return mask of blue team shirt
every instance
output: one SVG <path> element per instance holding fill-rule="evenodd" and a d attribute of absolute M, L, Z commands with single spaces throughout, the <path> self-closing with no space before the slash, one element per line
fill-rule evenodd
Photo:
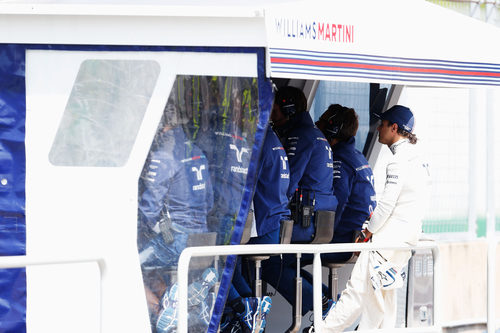
<path fill-rule="evenodd" d="M 256 227 L 258 236 L 261 236 L 277 229 L 280 227 L 280 221 L 289 218 L 290 212 L 287 207 L 288 203 L 287 191 L 289 186 L 289 181 L 290 173 L 287 156 L 281 143 L 276 135 L 270 126 L 268 126 L 260 157 L 257 173 L 257 182 L 253 199 Z"/>
<path fill-rule="evenodd" d="M 368 218 L 375 208 L 376 202 L 375 191 L 373 185 L 373 175 L 372 170 L 362 153 L 355 148 L 355 139 L 353 137 L 347 141 L 338 143 L 333 146 L 333 163 L 334 171 L 333 183 L 335 195 L 338 200 L 338 207 L 336 212 L 334 237 L 332 242 L 352 242 L 353 230 L 361 230 L 362 225 Z"/>
<path fill-rule="evenodd" d="M 315 198 L 315 210 L 336 210 L 337 202 L 333 192 L 333 164 L 331 147 L 322 133 L 314 124 L 308 112 L 301 112 L 296 115 L 291 129 L 287 132 L 283 142 L 283 145 L 287 153 L 290 170 L 290 185 L 286 195 L 291 199 L 297 189 L 301 189 L 304 194 L 304 200 L 307 201 L 309 196 L 309 203 L 303 202 L 310 205 Z"/>
<path fill-rule="evenodd" d="M 139 220 L 152 229 L 168 209 L 173 229 L 180 232 L 207 232 L 207 214 L 213 204 L 213 194 L 207 158 L 199 148 L 186 138 L 182 127 L 176 127 L 159 135 L 149 155 L 146 166 L 140 180 Z"/>
<path fill-rule="evenodd" d="M 208 221 L 210 231 L 216 231 L 218 234 L 217 244 L 228 244 L 231 238 L 232 233 L 236 217 L 240 207 L 247 175 L 251 152 L 251 150 L 245 137 L 241 135 L 238 127 L 227 124 L 225 126 L 217 125 L 213 132 L 204 132 L 197 141 L 207 156 L 212 180 L 214 195 L 214 206 L 209 214 Z"/>

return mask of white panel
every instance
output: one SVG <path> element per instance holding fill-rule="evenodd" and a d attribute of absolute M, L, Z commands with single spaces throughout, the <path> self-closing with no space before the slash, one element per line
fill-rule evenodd
<path fill-rule="evenodd" d="M 86 255 L 102 256 L 106 261 L 106 279 L 103 286 L 103 332 L 150 332 L 147 310 L 137 252 L 136 238 L 137 230 L 137 185 L 139 176 L 176 74 L 242 76 L 257 77 L 256 54 L 181 53 L 155 52 L 106 52 L 28 51 L 26 65 L 27 112 L 26 119 L 26 181 L 27 255 L 54 256 L 62 252 L 69 256 Z M 49 153 L 80 67 L 83 61 L 91 59 L 154 60 L 162 67 L 136 140 L 127 163 L 122 167 L 57 167 L 49 162 Z M 85 297 L 79 303 L 72 300 L 73 295 L 65 289 L 59 289 L 58 280 L 49 278 L 46 271 L 34 269 L 28 273 L 28 309 L 27 324 L 37 332 L 67 332 L 70 327 L 72 332 L 89 332 L 99 325 L 94 303 L 95 297 Z M 95 281 L 95 270 L 82 269 L 73 283 L 75 289 L 81 281 Z M 56 321 L 44 319 L 49 317 L 47 312 L 59 314 Z M 84 325 L 75 325 L 75 321 L 86 320 Z M 52 297 L 47 297 L 47 290 L 51 291 Z M 45 288 L 41 290 L 40 278 Z M 70 310 L 72 315 L 66 315 Z"/>
<path fill-rule="evenodd" d="M 352 56 L 363 55 L 375 55 L 435 60 L 440 59 L 476 62 L 489 62 L 498 64 L 498 56 L 500 52 L 500 46 L 489 43 L 500 36 L 500 29 L 424 1 L 379 0 L 337 1 L 315 0 L 284 7 L 279 5 L 271 7 L 266 12 L 266 29 L 270 48 L 280 48 L 342 53 L 352 53 Z"/>
<path fill-rule="evenodd" d="M 470 84 L 500 85 L 500 46 L 489 41 L 500 39 L 500 30 L 495 27 L 429 3 L 425 1 L 380 0 L 338 1 L 315 0 L 305 3 L 298 3 L 294 6 L 273 6 L 266 10 L 266 30 L 272 77 L 283 77 L 389 83 L 444 86 Z"/>
<path fill-rule="evenodd" d="M 0 14 L 0 42 L 5 43 L 65 44 L 100 45 L 145 45 L 162 46 L 166 45 L 195 46 L 265 46 L 265 38 L 264 21 L 262 17 L 254 18 L 242 17 L 223 18 L 203 17 L 117 16 L 49 15 L 4 15 Z"/>

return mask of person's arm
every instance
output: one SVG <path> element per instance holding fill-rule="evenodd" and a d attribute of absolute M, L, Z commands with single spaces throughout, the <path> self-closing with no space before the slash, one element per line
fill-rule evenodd
<path fill-rule="evenodd" d="M 264 211 L 260 201 L 258 200 L 262 200 L 262 193 L 259 193 L 262 185 L 262 174 L 263 170 L 268 169 L 268 170 L 273 169 L 267 164 L 269 163 L 268 158 L 269 158 L 267 150 L 267 142 L 265 139 L 262 149 L 258 163 L 255 180 L 256 184 L 255 185 L 254 195 L 252 199 L 253 207 L 249 212 L 249 214 L 253 214 L 252 220 L 255 225 L 251 228 L 255 227 L 257 234 L 257 236 L 261 236 L 259 232 L 265 216 L 268 212 Z"/>
<path fill-rule="evenodd" d="M 343 160 L 334 159 L 333 164 L 334 167 L 333 172 L 333 184 L 334 194 L 337 198 L 338 202 L 337 208 L 335 216 L 335 229 L 336 229 L 340 220 L 346 204 L 351 193 L 353 180 L 353 171 Z"/>
<path fill-rule="evenodd" d="M 146 168 L 141 176 L 144 191 L 139 199 L 139 211 L 142 222 L 148 225 L 152 230 L 160 219 L 162 210 L 165 203 L 165 198 L 169 190 L 169 179 L 171 171 L 167 171 L 166 166 L 164 161 L 154 154 L 152 154 L 148 159 Z"/>
<path fill-rule="evenodd" d="M 287 195 L 290 200 L 299 186 L 299 183 L 303 176 L 306 168 L 310 160 L 312 152 L 312 145 L 305 135 L 295 135 L 288 138 L 287 147 L 287 152 L 288 162 L 290 170 L 290 183 Z"/>
<path fill-rule="evenodd" d="M 382 228 L 393 211 L 399 197 L 403 184 L 401 165 L 402 164 L 394 162 L 389 164 L 387 167 L 386 180 L 384 191 L 379 200 L 377 200 L 377 205 L 369 222 L 366 229 L 370 233 L 375 233 Z"/>

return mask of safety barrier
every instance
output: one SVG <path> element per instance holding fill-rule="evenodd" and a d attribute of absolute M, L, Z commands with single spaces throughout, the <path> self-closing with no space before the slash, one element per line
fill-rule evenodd
<path fill-rule="evenodd" d="M 286 245 L 276 244 L 268 245 L 240 245 L 222 246 L 190 247 L 185 249 L 180 256 L 178 265 L 179 297 L 179 304 L 178 333 L 187 333 L 188 285 L 188 275 L 189 263 L 192 257 L 235 255 L 289 253 L 310 253 L 314 255 L 313 266 L 313 299 L 314 309 L 321 309 L 321 298 L 322 270 L 320 254 L 322 253 L 379 250 L 411 250 L 428 249 L 432 250 L 434 259 L 434 322 L 432 327 L 406 328 L 399 328 L 391 330 L 384 329 L 384 332 L 441 332 L 439 309 L 440 309 L 439 264 L 440 266 L 438 244 L 428 241 L 423 241 L 414 246 L 395 244 L 378 245 L 370 243 L 360 244 L 337 244 L 303 245 L 296 244 Z M 103 281 L 106 277 L 106 268 L 105 259 L 98 257 L 85 257 L 65 256 L 47 258 L 30 256 L 0 256 L 0 269 L 9 268 L 19 268 L 36 265 L 70 264 L 94 262 L 98 264 L 100 276 L 100 296 L 101 308 L 99 315 L 100 331 L 103 332 L 102 325 L 102 287 Z M 314 325 L 319 328 L 321 324 L 321 310 L 314 312 Z M 317 332 L 322 331 L 318 328 Z"/>
<path fill-rule="evenodd" d="M 0 256 L 0 269 L 21 268 L 31 266 L 56 265 L 88 263 L 96 262 L 99 270 L 99 279 L 100 283 L 99 288 L 99 302 L 100 306 L 98 322 L 99 324 L 100 332 L 103 332 L 102 322 L 103 314 L 102 316 L 103 302 L 102 292 L 103 290 L 103 281 L 106 277 L 106 264 L 104 259 L 99 257 L 77 256 L 66 256 L 61 256 L 42 257 L 36 256 Z"/>
<path fill-rule="evenodd" d="M 179 302 L 178 333 L 188 333 L 187 319 L 188 315 L 188 275 L 189 263 L 192 257 L 215 256 L 263 254 L 273 254 L 280 253 L 285 254 L 308 253 L 314 255 L 313 264 L 313 289 L 314 323 L 317 332 L 321 332 L 322 318 L 321 294 L 322 276 L 321 253 L 366 251 L 375 250 L 418 250 L 429 249 L 433 252 L 434 264 L 434 319 L 433 326 L 428 327 L 408 328 L 384 329 L 384 332 L 441 332 L 439 308 L 440 310 L 440 274 L 439 267 L 440 267 L 438 243 L 430 241 L 422 241 L 415 246 L 411 246 L 406 244 L 396 243 L 383 245 L 370 243 L 358 244 L 354 243 L 344 244 L 323 244 L 315 245 L 287 244 L 241 245 L 194 247 L 186 248 L 181 254 L 178 265 L 178 282 Z"/>

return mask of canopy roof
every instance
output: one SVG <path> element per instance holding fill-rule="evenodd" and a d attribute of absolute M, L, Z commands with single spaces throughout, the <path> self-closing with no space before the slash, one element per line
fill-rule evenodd
<path fill-rule="evenodd" d="M 364 81 L 368 80 L 420 84 L 475 84 L 500 85 L 500 42 L 500 29 L 424 1 L 381 0 L 377 1 L 347 1 L 314 1 L 309 5 L 297 4 L 293 7 L 274 7 L 266 12 L 267 30 L 267 42 L 269 47 L 271 70 L 275 76 L 319 78 L 334 77 Z"/>
<path fill-rule="evenodd" d="M 473 84 L 500 85 L 500 29 L 421 0 L 315 0 L 303 1 L 279 0 L 265 1 L 221 0 L 201 1 L 147 0 L 139 2 L 130 0 L 105 0 L 25 1 L 0 1 L 0 43 L 13 43 L 120 45 L 242 46 L 267 47 L 270 75 L 277 77 L 294 77 L 314 79 L 327 79 L 424 83 L 438 84 Z"/>

